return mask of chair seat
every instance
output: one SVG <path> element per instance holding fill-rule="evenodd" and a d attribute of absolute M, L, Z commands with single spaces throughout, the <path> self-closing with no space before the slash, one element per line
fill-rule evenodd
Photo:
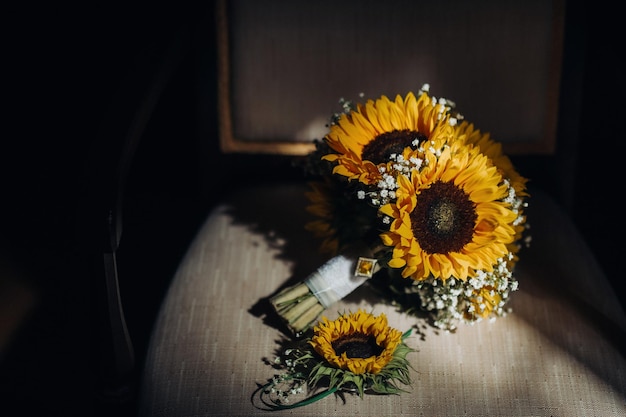
<path fill-rule="evenodd" d="M 461 326 L 454 334 L 439 331 L 381 301 L 372 303 L 371 289 L 364 285 L 323 313 L 332 320 L 340 311 L 363 309 L 386 314 L 392 326 L 404 331 L 418 324 L 424 337 L 412 336 L 406 342 L 418 351 L 410 354 L 412 383 L 407 394 L 384 396 L 347 395 L 344 402 L 334 395 L 294 411 L 301 416 L 341 415 L 377 416 L 406 415 L 490 415 L 626 416 L 626 361 L 620 340 L 626 329 L 626 316 L 609 284 L 579 233 L 546 193 L 531 189 L 528 212 L 532 238 L 531 246 L 522 250 L 515 274 L 521 287 L 510 298 L 511 313 L 496 320 Z M 318 244 L 303 227 L 306 217 L 303 183 L 253 187 L 234 192 L 224 203 L 214 207 L 191 244 L 172 281 L 155 324 L 143 372 L 140 411 L 142 416 L 240 416 L 269 415 L 253 406 L 251 396 L 258 383 L 263 384 L 277 372 L 263 360 L 273 358 L 282 334 L 266 299 L 284 285 L 302 280 L 326 260 L 317 251 Z"/>

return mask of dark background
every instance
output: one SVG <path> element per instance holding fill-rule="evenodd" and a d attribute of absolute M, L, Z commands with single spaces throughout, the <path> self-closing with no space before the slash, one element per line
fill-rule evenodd
<path fill-rule="evenodd" d="M 102 398 L 98 343 L 94 257 L 102 243 L 102 228 L 92 220 L 100 215 L 97 204 L 106 201 L 114 183 L 111 178 L 95 175 L 99 168 L 114 167 L 130 120 L 172 39 L 181 39 L 180 58 L 150 118 L 128 171 L 123 203 L 123 235 L 118 252 L 121 292 L 139 369 L 159 303 L 186 247 L 205 214 L 227 189 L 245 181 L 301 180 L 300 174 L 285 157 L 221 155 L 218 145 L 216 121 L 213 14 L 212 2 L 190 5 L 183 3 L 158 5 L 136 2 L 132 4 L 5 6 L 3 48 L 5 106 L 1 152 L 0 292 L 2 326 L 8 327 L 14 283 L 35 295 L 35 303 L 0 354 L 0 415 L 92 416 L 99 410 L 114 410 L 113 415 L 133 414 L 132 397 Z M 568 2 L 567 30 L 569 55 L 584 58 L 563 71 L 565 81 L 582 77 L 582 91 L 564 91 L 563 106 L 581 106 L 576 130 L 578 153 L 563 160 L 552 156 L 513 157 L 519 171 L 564 204 L 621 298 L 626 294 L 619 262 L 624 252 L 621 177 L 624 142 L 625 88 L 620 15 L 605 1 Z M 574 186 L 570 198 L 559 193 L 563 182 Z M 563 165 L 573 167 L 572 176 L 562 177 Z M 559 144 L 568 143 L 568 132 L 560 131 Z M 137 375 L 131 375 L 129 387 L 136 387 Z M 264 171 L 254 169 L 262 162 Z"/>

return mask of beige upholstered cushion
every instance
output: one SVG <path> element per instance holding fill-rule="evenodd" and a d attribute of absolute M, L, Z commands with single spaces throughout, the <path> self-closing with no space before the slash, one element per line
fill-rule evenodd
<path fill-rule="evenodd" d="M 439 333 L 428 327 L 420 327 L 425 337 L 411 337 L 407 343 L 418 350 L 409 356 L 415 368 L 410 392 L 396 396 L 347 396 L 345 404 L 334 395 L 308 406 L 275 414 L 306 416 L 388 416 L 401 415 L 448 416 L 626 416 L 626 361 L 617 341 L 626 328 L 624 313 L 584 242 L 558 208 L 540 190 L 532 190 L 529 213 L 533 239 L 532 247 L 522 252 L 516 272 L 521 287 L 509 301 L 514 312 L 503 318 L 460 327 L 456 333 Z M 142 381 L 141 412 L 142 416 L 249 416 L 270 414 L 255 408 L 250 398 L 258 383 L 265 383 L 275 372 L 262 358 L 273 358 L 281 332 L 273 325 L 269 305 L 265 299 L 288 281 L 300 281 L 325 260 L 316 253 L 317 244 L 303 228 L 305 203 L 302 184 L 251 188 L 238 191 L 210 213 L 174 277 L 153 332 Z M 333 319 L 337 311 L 362 307 L 387 314 L 391 325 L 403 331 L 420 322 L 381 303 L 368 303 L 369 289 L 363 286 L 325 313 Z"/>

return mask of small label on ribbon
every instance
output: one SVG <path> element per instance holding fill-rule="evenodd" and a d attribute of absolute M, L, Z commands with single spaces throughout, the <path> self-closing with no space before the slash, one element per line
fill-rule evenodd
<path fill-rule="evenodd" d="M 373 258 L 359 257 L 357 263 L 355 270 L 354 275 L 358 277 L 362 277 L 371 278 L 375 272 L 376 272 L 381 268 L 378 264 L 378 260 Z"/>

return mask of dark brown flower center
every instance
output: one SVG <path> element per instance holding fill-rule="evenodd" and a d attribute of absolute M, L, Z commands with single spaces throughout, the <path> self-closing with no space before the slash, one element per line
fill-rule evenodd
<path fill-rule="evenodd" d="M 378 356 L 383 350 L 383 348 L 377 345 L 374 337 L 360 333 L 355 333 L 342 336 L 332 342 L 332 346 L 336 354 L 340 357 L 345 351 L 347 358 L 368 358 L 374 356 Z"/>
<path fill-rule="evenodd" d="M 437 181 L 420 193 L 417 199 L 417 204 L 410 216 L 414 235 L 425 252 L 432 254 L 438 253 L 443 254 L 461 251 L 464 245 L 472 241 L 475 223 L 477 216 L 475 209 L 475 204 L 463 190 L 450 182 Z"/>
<path fill-rule="evenodd" d="M 361 156 L 362 160 L 368 160 L 376 164 L 387 162 L 392 154 L 401 154 L 404 149 L 409 146 L 416 149 L 413 143 L 416 139 L 420 142 L 427 139 L 425 135 L 416 131 L 406 129 L 404 130 L 397 130 L 383 133 L 375 138 L 364 146 Z"/>

